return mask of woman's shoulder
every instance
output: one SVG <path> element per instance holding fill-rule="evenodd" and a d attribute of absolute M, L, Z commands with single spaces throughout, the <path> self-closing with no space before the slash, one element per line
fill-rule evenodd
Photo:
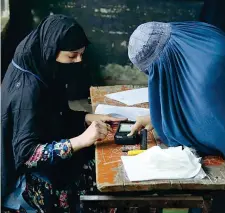
<path fill-rule="evenodd" d="M 34 106 L 35 106 L 40 98 L 43 88 L 41 84 L 35 77 L 28 73 L 23 73 L 16 69 L 12 67 L 12 68 L 8 70 L 2 84 L 2 101 L 5 103 L 9 103 L 6 105 L 12 105 L 10 106 L 14 109 L 23 108 L 30 108 Z"/>
<path fill-rule="evenodd" d="M 21 71 L 12 65 L 12 63 L 11 62 L 2 83 L 2 89 L 4 89 L 8 90 L 8 93 L 19 92 L 17 91 L 26 89 L 30 90 L 36 90 L 41 88 L 40 84 L 38 80 L 35 76 L 30 73 Z"/>

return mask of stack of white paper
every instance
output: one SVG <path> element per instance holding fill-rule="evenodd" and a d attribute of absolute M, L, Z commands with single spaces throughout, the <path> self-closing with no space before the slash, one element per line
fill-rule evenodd
<path fill-rule="evenodd" d="M 123 118 L 128 118 L 128 120 L 135 121 L 137 116 L 142 116 L 149 115 L 150 113 L 149 109 L 145 108 L 131 107 L 124 107 L 108 105 L 100 104 L 96 107 L 95 114 L 105 114 L 110 115 L 114 117 Z"/>
<path fill-rule="evenodd" d="M 134 156 L 121 156 L 121 157 L 125 170 L 130 181 L 139 181 L 163 179 L 185 179 L 192 178 L 201 179 L 205 177 L 206 175 L 203 170 L 200 163 L 200 158 L 197 158 L 187 147 L 182 150 L 182 147 L 177 147 L 173 148 L 163 149 L 157 146 L 155 146 L 138 155 Z"/>
<path fill-rule="evenodd" d="M 137 104 L 144 103 L 148 102 L 148 88 L 139 88 L 141 89 L 136 89 L 124 91 L 110 94 L 107 94 L 106 97 L 107 97 L 114 100 L 118 101 L 125 104 L 129 106 Z"/>

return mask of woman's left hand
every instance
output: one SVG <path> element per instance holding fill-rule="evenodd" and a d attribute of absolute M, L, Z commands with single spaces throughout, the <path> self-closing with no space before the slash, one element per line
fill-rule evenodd
<path fill-rule="evenodd" d="M 89 125 L 94 121 L 110 122 L 116 122 L 125 121 L 128 119 L 126 118 L 116 118 L 108 115 L 94 114 L 86 114 L 85 119 L 86 123 Z"/>

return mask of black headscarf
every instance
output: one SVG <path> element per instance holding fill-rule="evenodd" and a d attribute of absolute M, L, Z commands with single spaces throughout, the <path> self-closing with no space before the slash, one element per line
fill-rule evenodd
<path fill-rule="evenodd" d="M 36 29 L 29 34 L 18 46 L 15 52 L 14 59 L 15 63 L 24 69 L 28 70 L 39 77 L 40 79 L 48 85 L 51 82 L 55 75 L 56 69 L 55 70 L 56 62 L 56 56 L 60 50 L 69 51 L 74 51 L 87 46 L 89 42 L 81 26 L 72 18 L 68 17 L 64 15 L 50 15 L 42 21 Z M 21 52 L 23 53 L 21 56 Z"/>

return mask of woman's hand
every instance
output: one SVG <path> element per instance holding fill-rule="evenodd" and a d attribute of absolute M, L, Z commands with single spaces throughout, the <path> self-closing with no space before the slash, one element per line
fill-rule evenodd
<path fill-rule="evenodd" d="M 151 122 L 150 115 L 146 115 L 148 116 L 139 116 L 136 118 L 136 122 L 133 126 L 130 133 L 129 132 L 128 136 L 132 136 L 135 132 L 140 130 L 140 129 L 144 127 L 144 128 L 148 130 L 148 131 L 153 129 Z"/>
<path fill-rule="evenodd" d="M 92 114 L 88 114 L 85 116 L 85 120 L 88 125 L 89 125 L 94 121 L 110 122 L 115 122 L 124 121 L 128 119 L 126 118 L 116 118 L 108 115 Z"/>
<path fill-rule="evenodd" d="M 79 136 L 75 138 L 70 139 L 72 146 L 73 150 L 76 151 L 77 151 L 83 148 L 88 147 L 92 145 L 98 140 L 103 140 L 107 135 L 109 131 L 113 131 L 112 130 L 109 124 L 107 124 L 101 121 L 93 121 L 90 126 L 86 129 L 86 131 Z"/>

